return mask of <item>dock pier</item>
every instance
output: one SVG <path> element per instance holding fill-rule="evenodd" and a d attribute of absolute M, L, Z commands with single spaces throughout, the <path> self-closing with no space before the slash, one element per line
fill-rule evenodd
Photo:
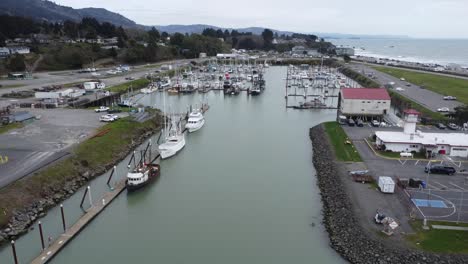
<path fill-rule="evenodd" d="M 46 263 L 49 261 L 65 247 L 67 243 L 71 241 L 76 236 L 97 216 L 122 192 L 126 189 L 126 179 L 122 179 L 108 192 L 104 194 L 104 195 L 98 204 L 94 205 L 87 209 L 85 214 L 81 216 L 79 220 L 76 222 L 47 247 L 42 251 L 40 255 L 31 261 L 31 264 L 41 264 Z"/>

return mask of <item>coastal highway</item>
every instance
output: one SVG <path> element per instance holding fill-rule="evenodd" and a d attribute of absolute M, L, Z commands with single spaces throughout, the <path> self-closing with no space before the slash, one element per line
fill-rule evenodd
<path fill-rule="evenodd" d="M 372 68 L 368 65 L 359 63 L 353 63 L 349 65 L 352 69 L 360 73 L 369 77 L 369 75 L 375 76 L 374 80 L 382 85 L 382 86 L 391 82 L 395 82 L 394 88 L 401 87 L 404 91 L 398 91 L 394 89 L 393 90 L 416 102 L 433 111 L 437 111 L 437 109 L 443 107 L 447 107 L 451 110 L 458 106 L 462 105 L 464 104 L 458 101 L 454 101 L 444 100 L 442 95 L 432 91 L 425 89 L 413 84 L 407 87 L 408 81 L 402 81 L 399 79 L 390 75 L 380 72 Z"/>

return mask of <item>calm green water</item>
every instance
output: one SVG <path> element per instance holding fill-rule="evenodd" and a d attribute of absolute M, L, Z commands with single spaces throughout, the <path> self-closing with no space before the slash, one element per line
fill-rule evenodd
<path fill-rule="evenodd" d="M 187 105 L 200 103 L 202 99 L 212 106 L 206 115 L 206 124 L 200 131 L 187 135 L 187 144 L 184 150 L 175 157 L 161 162 L 162 174 L 159 181 L 140 192 L 130 195 L 124 194 L 119 197 L 50 263 L 114 263 L 215 264 L 240 263 L 270 264 L 299 263 L 339 263 L 344 262 L 328 247 L 328 238 L 321 224 L 321 208 L 320 197 L 315 182 L 315 171 L 312 165 L 312 152 L 307 130 L 314 125 L 334 118 L 334 111 L 300 111 L 284 108 L 284 80 L 287 68 L 270 68 L 266 75 L 267 89 L 263 95 L 251 98 L 243 94 L 236 97 L 224 97 L 221 92 L 211 92 L 206 95 L 189 95 L 168 97 L 168 103 L 175 109 L 186 109 Z M 35 231 L 18 241 L 23 260 L 28 260 L 38 252 L 39 242 L 37 235 Z M 70 218 L 79 214 L 77 207 L 81 194 L 77 194 L 69 203 Z M 145 98 L 140 102 L 161 107 L 161 94 L 154 94 L 149 98 Z M 0 255 L 0 263 L 11 263 L 10 248 L 5 248 Z M 59 226 L 56 215 L 52 212 L 49 226 Z M 104 189 L 102 182 L 97 182 L 95 190 Z M 124 166 L 120 166 L 120 174 L 124 175 Z"/>

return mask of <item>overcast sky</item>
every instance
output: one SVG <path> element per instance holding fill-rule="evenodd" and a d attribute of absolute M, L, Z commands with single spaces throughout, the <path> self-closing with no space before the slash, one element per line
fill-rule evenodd
<path fill-rule="evenodd" d="M 59 4 L 76 8 L 89 7 L 100 7 L 119 13 L 140 24 L 147 25 L 192 24 L 207 24 L 225 27 L 246 27 L 255 26 L 299 32 L 316 32 L 381 35 L 406 35 L 414 37 L 433 38 L 468 38 L 468 0 L 393 0 L 389 1 L 367 0 L 287 0 L 283 1 L 265 0 L 242 0 L 230 1 L 208 0 L 176 0 L 170 1 L 134 0 L 52 0 Z"/>

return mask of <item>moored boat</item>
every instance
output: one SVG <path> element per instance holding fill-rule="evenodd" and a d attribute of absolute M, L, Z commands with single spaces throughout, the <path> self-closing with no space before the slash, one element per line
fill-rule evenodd
<path fill-rule="evenodd" d="M 151 163 L 149 164 L 142 163 L 133 170 L 127 173 L 126 185 L 128 192 L 132 192 L 141 188 L 152 182 L 157 179 L 160 175 L 160 165 Z"/>

